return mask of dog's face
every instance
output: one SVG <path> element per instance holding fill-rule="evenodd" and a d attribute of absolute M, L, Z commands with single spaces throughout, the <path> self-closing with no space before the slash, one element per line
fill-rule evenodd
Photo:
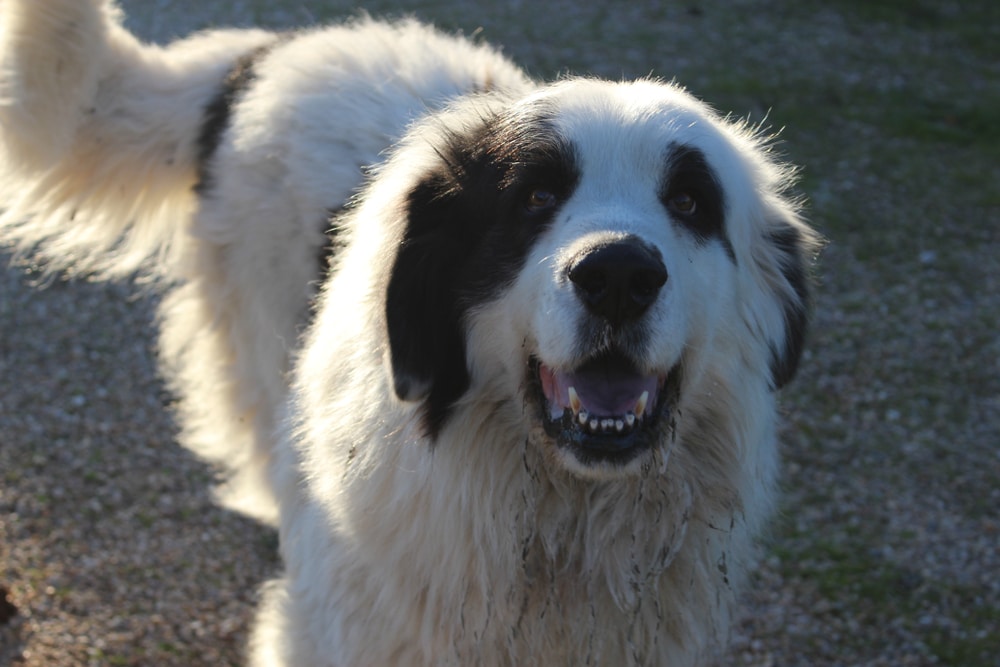
<path fill-rule="evenodd" d="M 471 391 L 521 410 L 549 460 L 582 477 L 604 477 L 634 473 L 654 450 L 669 443 L 682 396 L 709 367 L 749 366 L 773 389 L 789 379 L 798 361 L 805 315 L 805 233 L 777 191 L 777 174 L 748 135 L 728 126 L 679 89 L 652 82 L 622 84 L 575 81 L 560 84 L 445 133 L 444 145 L 434 147 L 440 159 L 423 174 L 409 195 L 401 247 L 389 278 L 386 313 L 393 371 L 399 398 L 422 401 L 428 434 L 437 435 Z"/>

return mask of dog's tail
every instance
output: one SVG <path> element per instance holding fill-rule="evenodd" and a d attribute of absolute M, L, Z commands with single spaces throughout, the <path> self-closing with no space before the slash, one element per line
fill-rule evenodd
<path fill-rule="evenodd" d="M 121 25 L 121 14 L 111 0 L 3 0 L 0 4 L 0 211 L 0 242 L 28 255 L 45 269 L 93 273 L 103 277 L 125 276 L 144 266 L 152 271 L 169 270 L 184 240 L 185 225 L 196 203 L 192 190 L 198 180 L 199 161 L 205 152 L 199 141 L 207 108 L 219 94 L 227 73 L 238 58 L 272 38 L 259 31 L 215 32 L 180 41 L 166 48 L 141 43 Z"/>

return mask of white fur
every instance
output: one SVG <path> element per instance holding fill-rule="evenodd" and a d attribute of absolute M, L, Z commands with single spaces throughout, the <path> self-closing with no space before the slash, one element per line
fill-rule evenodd
<path fill-rule="evenodd" d="M 769 364 L 786 337 L 783 306 L 800 299 L 768 234 L 791 227 L 808 248 L 813 238 L 783 194 L 788 177 L 751 130 L 722 120 L 679 88 L 652 81 L 616 84 L 575 79 L 539 88 L 496 52 L 409 22 L 391 25 L 365 20 L 282 39 L 259 31 L 209 33 L 164 48 L 142 45 L 120 27 L 114 6 L 97 0 L 5 0 L 0 6 L 0 130 L 3 134 L 0 237 L 51 267 L 120 276 L 141 268 L 169 289 L 162 308 L 162 356 L 166 374 L 180 397 L 184 445 L 233 471 L 224 498 L 229 505 L 279 526 L 286 573 L 266 588 L 251 650 L 253 665 L 701 665 L 712 659 L 726 637 L 733 604 L 771 501 L 776 472 L 775 401 Z M 420 402 L 396 398 L 387 350 L 385 292 L 406 223 L 407 196 L 440 162 L 446 140 L 497 113 L 528 114 L 541 104 L 553 110 L 552 127 L 575 146 L 581 175 L 575 190 L 531 247 L 514 281 L 470 311 L 463 323 L 470 382 L 432 444 L 422 425 Z M 577 324 L 585 313 L 565 271 L 580 246 L 626 235 L 640 238 L 660 253 L 671 277 L 643 320 L 650 333 L 640 354 L 648 372 L 684 362 L 684 381 L 672 436 L 624 467 L 591 465 L 553 444 L 534 415 L 525 375 L 531 357 L 566 370 L 580 363 Z M 696 146 L 715 170 L 726 198 L 726 232 L 734 257 L 719 243 L 699 241 L 673 223 L 657 195 L 668 145 Z M 202 112 L 239 56 L 273 42 L 208 168 L 212 181 L 203 198 L 193 195 Z M 339 248 L 328 280 L 315 289 L 326 214 L 354 198 L 355 206 L 337 222 Z M 361 168 L 378 165 L 366 185 Z"/>

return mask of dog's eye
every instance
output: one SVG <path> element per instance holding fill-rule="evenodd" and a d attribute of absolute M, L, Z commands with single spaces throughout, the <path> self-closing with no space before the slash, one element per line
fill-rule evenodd
<path fill-rule="evenodd" d="M 555 207 L 558 202 L 558 197 L 550 191 L 540 188 L 531 191 L 526 202 L 526 208 L 529 213 L 536 213 L 545 211 Z"/>
<path fill-rule="evenodd" d="M 695 199 L 687 193 L 683 192 L 670 197 L 668 204 L 669 209 L 673 212 L 683 216 L 690 216 L 697 212 L 697 203 Z"/>

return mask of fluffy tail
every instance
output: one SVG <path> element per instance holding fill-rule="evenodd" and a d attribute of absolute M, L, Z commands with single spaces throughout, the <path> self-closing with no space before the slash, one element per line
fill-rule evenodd
<path fill-rule="evenodd" d="M 235 59 L 271 38 L 260 31 L 215 32 L 181 41 L 166 48 L 142 44 L 121 26 L 121 13 L 111 0 L 3 0 L 0 4 L 0 211 L 0 240 L 50 270 L 94 273 L 103 278 L 130 274 L 141 268 L 153 274 L 169 274 L 196 202 L 191 188 L 196 184 L 199 158 L 198 139 L 206 107 L 212 102 Z"/>

